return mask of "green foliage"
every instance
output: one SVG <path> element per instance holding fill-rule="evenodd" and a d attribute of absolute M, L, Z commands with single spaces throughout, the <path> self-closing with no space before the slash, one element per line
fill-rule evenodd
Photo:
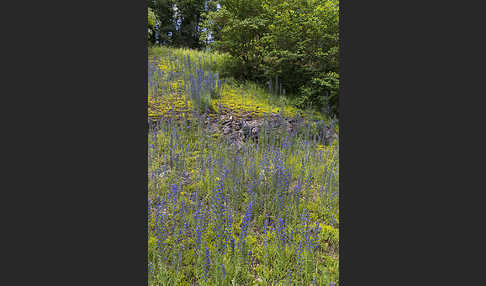
<path fill-rule="evenodd" d="M 177 11 L 174 16 L 175 23 L 173 23 L 179 27 L 173 31 L 172 44 L 175 46 L 183 46 L 191 48 L 200 48 L 199 39 L 200 32 L 198 26 L 201 20 L 201 14 L 204 9 L 204 0 L 173 0 L 174 4 L 177 8 Z"/>
<path fill-rule="evenodd" d="M 252 111 L 257 116 L 261 116 L 260 111 L 294 116 L 298 113 L 305 115 L 295 134 L 291 134 L 263 126 L 259 132 L 259 141 L 247 140 L 239 150 L 225 137 L 216 135 L 199 115 L 188 111 L 192 101 L 184 102 L 186 79 L 198 68 L 205 72 L 218 72 L 225 65 L 228 55 L 222 53 L 162 47 L 150 47 L 149 55 L 149 115 L 160 118 L 158 128 L 150 130 L 148 141 L 148 174 L 149 217 L 148 226 L 148 251 L 149 285 L 313 285 L 328 285 L 339 280 L 338 266 L 339 226 L 339 155 L 337 141 L 330 145 L 310 139 L 322 129 L 320 118 L 315 119 L 314 114 L 294 109 L 281 97 L 270 94 L 252 82 L 229 81 L 221 97 L 212 98 L 209 102 L 214 107 L 222 105 L 233 109 L 235 113 Z M 215 216 L 217 187 L 221 180 L 224 184 L 225 216 Z M 233 220 L 223 228 L 231 231 L 231 236 L 235 241 L 234 251 L 222 237 L 221 226 L 230 213 Z M 253 201 L 253 216 L 249 219 L 246 238 L 242 236 L 247 206 Z M 187 115 L 188 120 L 175 120 L 173 109 Z M 207 219 L 196 219 L 196 211 L 200 211 Z M 196 235 L 198 229 L 202 232 L 198 243 Z M 313 247 L 305 246 L 306 241 L 312 241 Z M 304 214 L 308 214 L 308 220 L 302 220 Z M 210 262 L 207 264 L 206 247 Z M 189 55 L 192 64 L 186 63 Z M 284 227 L 279 227 L 282 218 Z M 288 185 L 281 183 L 288 180 Z"/>
<path fill-rule="evenodd" d="M 150 28 L 154 28 L 156 22 L 156 18 L 155 14 L 151 8 L 149 6 L 148 11 L 148 27 Z"/>
<path fill-rule="evenodd" d="M 153 39 L 155 32 L 155 26 L 158 21 L 157 17 L 152 9 L 149 6 L 148 11 L 148 36 L 149 42 L 152 38 Z"/>
<path fill-rule="evenodd" d="M 160 25 L 158 30 L 161 44 L 179 47 L 186 47 L 200 49 L 206 44 L 199 41 L 202 30 L 200 25 L 204 19 L 204 12 L 216 11 L 216 0 L 148 0 L 148 7 L 153 10 L 160 21 Z M 152 43 L 154 41 L 152 36 Z"/>
<path fill-rule="evenodd" d="M 250 79 L 253 71 L 255 72 L 261 58 L 259 43 L 258 39 L 263 36 L 267 25 L 267 21 L 263 16 L 263 10 L 262 1 L 258 0 L 227 0 L 220 1 L 221 9 L 213 12 L 206 13 L 206 19 L 202 25 L 208 30 L 201 35 L 204 40 L 210 32 L 214 40 L 212 46 L 220 51 L 228 53 L 236 59 L 239 67 L 238 69 L 233 71 L 235 77 Z"/>
<path fill-rule="evenodd" d="M 220 2 L 222 7 L 217 11 L 206 13 L 203 25 L 207 30 L 201 36 L 202 40 L 210 33 L 214 40 L 210 47 L 229 53 L 235 60 L 237 64 L 232 64 L 230 69 L 235 77 L 250 80 L 256 80 L 263 84 L 269 79 L 278 77 L 283 89 L 296 98 L 301 106 L 312 104 L 319 109 L 328 105 L 333 113 L 337 114 L 339 82 L 338 68 L 339 36 L 339 10 L 337 1 L 303 0 L 225 0 Z"/>
<path fill-rule="evenodd" d="M 324 113 L 339 115 L 338 101 L 339 85 L 339 74 L 334 72 L 329 72 L 317 77 L 313 77 L 309 83 L 303 85 L 300 89 L 300 96 L 297 100 L 297 106 L 303 107 L 309 104 L 323 108 L 323 109 L 328 108 Z"/>
<path fill-rule="evenodd" d="M 266 114 L 283 112 L 286 117 L 306 116 L 308 112 L 296 107 L 298 103 L 295 99 L 291 99 L 269 92 L 256 83 L 249 81 L 237 81 L 230 77 L 231 72 L 227 70 L 227 64 L 234 61 L 228 54 L 215 52 L 201 51 L 190 49 L 173 48 L 161 46 L 149 47 L 149 58 L 152 66 L 155 57 L 159 64 L 155 67 L 164 73 L 164 77 L 156 76 L 159 81 L 157 93 L 153 85 L 149 87 L 149 115 L 156 117 L 169 113 L 173 107 L 179 111 L 190 109 L 194 106 L 198 106 L 197 110 L 210 110 L 219 111 L 221 107 L 238 115 L 245 114 L 252 114 L 252 116 L 261 117 Z M 189 74 L 193 73 L 199 66 L 206 72 L 218 72 L 225 83 L 223 88 L 210 89 L 208 93 L 202 93 L 201 102 L 197 102 L 191 96 L 189 85 L 185 88 Z M 183 61 L 189 56 L 195 66 L 190 73 L 184 67 Z M 310 115 L 317 120 L 327 120 L 322 114 L 316 113 Z M 168 78 L 169 73 L 173 74 Z M 186 107 L 186 97 L 188 101 Z"/>
<path fill-rule="evenodd" d="M 149 79 L 148 112 L 150 117 L 161 120 L 157 130 L 151 129 L 148 139 L 148 194 L 149 198 L 148 247 L 149 285 L 327 285 L 339 281 L 339 143 L 335 141 L 329 145 L 314 135 L 322 134 L 324 122 L 336 131 L 339 127 L 321 113 L 306 109 L 311 106 L 338 116 L 339 74 L 339 8 L 336 0 L 148 0 L 148 40 L 153 43 L 156 29 L 163 46 L 149 47 Z M 261 120 L 264 115 L 279 114 L 299 122 L 295 133 L 288 134 L 286 130 L 271 128 L 268 121 L 258 130 L 258 139 L 245 141 L 237 148 L 227 136 L 216 132 L 197 111 L 221 112 L 225 110 L 237 117 L 244 115 Z M 191 83 L 191 77 L 197 78 L 202 71 L 226 80 L 221 89 Z M 236 243 L 233 251 L 222 230 L 228 231 Z M 224 202 L 225 215 L 217 215 L 218 202 Z M 220 184 L 224 184 L 223 200 L 216 198 Z M 253 215 L 247 220 L 246 211 L 252 201 Z M 195 87 L 200 91 L 196 97 L 191 89 Z M 216 122 L 220 130 L 223 123 Z"/>
<path fill-rule="evenodd" d="M 168 35 L 169 32 L 173 32 L 175 29 L 173 21 L 174 15 L 173 7 L 174 3 L 174 0 L 148 0 L 147 2 L 148 6 L 154 13 L 158 20 L 159 28 L 158 26 L 159 40 L 163 43 L 169 43 L 171 39 Z M 155 39 L 153 36 L 149 40 L 153 43 L 155 43 Z"/>
<path fill-rule="evenodd" d="M 150 219 L 148 225 L 148 237 L 149 285 L 288 285 L 292 280 L 293 285 L 326 285 L 339 280 L 337 251 L 339 242 L 338 225 L 331 219 L 331 215 L 337 216 L 339 212 L 338 195 L 326 197 L 325 193 L 338 192 L 338 180 L 328 180 L 329 175 L 338 174 L 337 143 L 320 150 L 318 146 L 302 136 L 288 137 L 290 145 L 285 147 L 272 143 L 245 143 L 245 158 L 238 164 L 234 163 L 241 155 L 224 140 L 210 136 L 205 128 L 198 121 L 187 125 L 172 121 L 156 133 L 151 133 L 148 138 L 149 148 L 149 177 Z M 233 213 L 232 236 L 235 240 L 234 252 L 224 241 L 217 227 L 220 217 L 214 217 L 214 195 L 220 179 L 224 181 L 226 202 L 225 207 Z M 249 192 L 258 176 L 259 183 L 254 191 L 254 210 L 246 238 L 240 241 L 246 207 L 251 199 Z M 281 185 L 278 178 L 282 169 L 274 159 L 278 157 L 276 150 L 280 151 L 282 161 L 292 178 L 288 192 L 280 193 Z M 198 223 L 194 218 L 197 210 L 208 216 L 208 226 L 203 228 L 199 252 L 194 238 Z M 305 246 L 307 232 L 315 242 L 314 250 Z M 158 241 L 157 232 L 164 229 L 168 238 Z M 284 236 L 279 225 L 279 216 L 285 219 Z M 279 195 L 284 195 L 285 203 L 279 206 Z M 318 233 L 308 231 L 316 226 L 320 227 Z M 210 262 L 206 268 L 206 247 Z M 303 219 L 303 214 L 308 214 L 308 221 Z M 159 204 L 164 197 L 165 204 Z"/>
<path fill-rule="evenodd" d="M 149 22 L 148 29 L 149 41 L 154 43 L 157 29 L 161 44 L 178 47 L 186 47 L 194 49 L 213 49 L 231 55 L 224 59 L 223 67 L 219 69 L 222 77 L 232 77 L 238 80 L 258 82 L 262 87 L 270 83 L 269 91 L 280 95 L 284 93 L 299 107 L 304 108 L 311 105 L 318 110 L 323 110 L 338 117 L 339 79 L 339 66 L 338 62 L 339 46 L 339 0 L 322 1 L 318 0 L 157 0 L 148 2 L 149 10 L 148 14 Z M 158 24 L 158 28 L 154 28 L 154 22 Z M 217 10 L 217 3 L 221 5 Z"/>

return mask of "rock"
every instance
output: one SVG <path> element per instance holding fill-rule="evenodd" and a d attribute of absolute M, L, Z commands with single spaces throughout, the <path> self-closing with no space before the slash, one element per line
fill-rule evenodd
<path fill-rule="evenodd" d="M 251 130 L 251 126 L 246 123 L 246 121 L 242 120 L 242 130 L 245 136 L 245 137 L 249 135 Z"/>
<path fill-rule="evenodd" d="M 224 125 L 229 124 L 233 121 L 233 117 L 231 115 L 228 117 L 223 116 L 222 118 L 225 118 L 222 124 Z"/>
<path fill-rule="evenodd" d="M 252 136 L 258 135 L 258 134 L 260 130 L 260 128 L 258 127 L 253 127 L 251 131 Z"/>
<path fill-rule="evenodd" d="M 223 129 L 223 134 L 226 135 L 230 133 L 231 132 L 231 128 L 228 126 L 224 126 Z"/>
<path fill-rule="evenodd" d="M 222 125 L 225 126 L 229 128 L 232 128 L 233 125 L 231 121 L 227 122 Z"/>
<path fill-rule="evenodd" d="M 259 134 L 264 127 L 265 132 L 270 132 L 270 129 L 277 129 L 277 133 L 281 129 L 285 130 L 294 136 L 299 129 L 299 126 L 305 122 L 302 118 L 284 118 L 279 114 L 267 114 L 265 118 L 258 117 L 254 117 L 252 113 L 244 112 L 241 117 L 230 110 L 227 112 L 221 112 L 217 116 L 210 118 L 209 129 L 211 133 L 217 132 L 221 132 L 224 136 L 232 145 L 240 150 L 246 140 L 258 140 Z M 332 141 L 337 139 L 338 135 L 333 132 L 329 127 L 325 125 L 319 128 L 325 128 L 321 134 L 323 143 L 327 145 Z"/>

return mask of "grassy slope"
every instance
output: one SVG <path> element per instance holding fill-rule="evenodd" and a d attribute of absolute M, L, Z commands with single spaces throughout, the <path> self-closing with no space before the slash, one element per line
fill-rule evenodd
<path fill-rule="evenodd" d="M 221 138 L 205 133 L 205 127 L 195 120 L 188 126 L 173 121 L 163 124 L 162 129 L 149 135 L 149 285 L 288 285 L 290 281 L 294 285 L 327 285 L 338 280 L 339 205 L 338 200 L 339 163 L 337 142 L 330 146 L 324 146 L 300 136 L 270 134 L 257 143 L 247 141 L 243 152 L 237 152 Z M 265 113 L 281 111 L 281 99 L 270 94 L 252 83 L 229 83 L 223 91 L 223 96 L 210 102 L 213 110 L 225 106 L 239 114 L 251 112 L 258 117 Z M 192 101 L 178 92 L 184 89 L 184 80 L 176 78 L 161 86 L 162 94 L 149 92 L 149 115 L 156 117 L 170 114 L 172 108 L 182 112 L 192 109 Z M 201 65 L 206 69 L 220 70 L 225 59 L 224 55 L 212 54 L 189 50 L 159 48 L 149 50 L 150 60 L 155 56 L 160 59 L 158 66 L 163 71 L 176 71 L 178 62 L 167 58 L 168 52 L 180 58 L 184 54 L 190 54 L 192 59 L 199 57 L 212 60 L 202 60 Z M 283 112 L 288 116 L 294 116 L 301 111 L 286 104 Z M 245 218 L 248 218 L 246 236 L 244 234 Z M 216 203 L 221 196 L 225 204 Z M 323 118 L 314 113 L 313 118 Z M 217 206 L 223 206 L 222 214 Z M 231 238 L 235 246 L 232 252 Z M 196 238 L 200 231 L 200 241 Z"/>
<path fill-rule="evenodd" d="M 294 117 L 298 114 L 302 116 L 310 116 L 316 120 L 322 120 L 329 121 L 323 115 L 315 111 L 303 110 L 294 107 L 288 97 L 280 96 L 273 94 L 254 83 L 250 82 L 236 82 L 234 79 L 227 77 L 227 83 L 224 88 L 221 98 L 211 100 L 211 106 L 213 110 L 219 111 L 220 106 L 230 110 L 238 115 L 250 114 L 257 117 L 272 113 L 276 114 L 281 112 L 283 107 L 283 114 L 287 117 Z M 158 68 L 166 73 L 169 71 L 181 71 L 184 67 L 178 66 L 182 57 L 189 55 L 193 61 L 195 67 L 201 64 L 203 70 L 219 71 L 223 75 L 223 68 L 225 61 L 229 61 L 229 57 L 223 54 L 185 49 L 178 49 L 162 47 L 157 47 L 149 49 L 149 61 L 152 62 L 155 57 L 159 63 Z M 177 90 L 184 90 L 184 81 L 181 77 L 176 80 L 172 80 L 170 84 L 169 91 L 164 93 L 167 95 L 157 100 L 153 97 L 149 97 L 149 116 L 157 117 L 167 113 L 173 107 L 178 110 L 189 110 L 191 107 L 191 103 L 188 99 L 187 104 L 182 95 L 178 94 Z M 167 57 L 170 53 L 171 60 Z M 180 59 L 176 62 L 174 58 Z"/>

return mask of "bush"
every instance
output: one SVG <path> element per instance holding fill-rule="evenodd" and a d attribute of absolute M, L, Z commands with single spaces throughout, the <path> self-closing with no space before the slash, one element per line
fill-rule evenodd
<path fill-rule="evenodd" d="M 206 33 L 211 33 L 214 39 L 212 45 L 215 49 L 228 53 L 233 57 L 233 61 L 228 61 L 226 69 L 235 79 L 254 80 L 265 86 L 270 79 L 278 78 L 278 89 L 280 93 L 280 83 L 288 94 L 292 94 L 301 107 L 311 104 L 319 109 L 324 108 L 337 115 L 338 109 L 339 78 L 338 69 L 339 39 L 339 10 L 337 1 L 297 0 L 265 0 L 261 1 L 247 0 L 227 0 L 222 2 L 222 7 L 217 11 L 208 13 L 204 25 L 207 30 L 203 36 L 207 37 Z"/>
<path fill-rule="evenodd" d="M 300 96 L 298 99 L 298 106 L 302 108 L 311 105 L 316 106 L 324 110 L 324 112 L 330 114 L 339 115 L 339 74 L 333 72 L 329 72 L 319 77 L 312 78 L 312 80 L 307 84 L 301 87 L 300 92 Z"/>
<path fill-rule="evenodd" d="M 155 35 L 155 26 L 158 20 L 153 10 L 149 7 L 148 10 L 148 37 L 149 43 L 152 42 Z"/>

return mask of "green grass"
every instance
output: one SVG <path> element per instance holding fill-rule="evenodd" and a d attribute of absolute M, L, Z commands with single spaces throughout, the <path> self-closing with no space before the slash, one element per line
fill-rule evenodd
<path fill-rule="evenodd" d="M 204 90 L 205 101 L 215 113 L 229 108 L 234 115 L 258 117 L 271 113 L 281 114 L 288 117 L 303 115 L 305 121 L 296 133 L 290 134 L 283 130 L 264 127 L 260 131 L 257 141 L 247 140 L 241 149 L 237 149 L 223 135 L 209 133 L 196 105 L 202 104 L 187 94 L 188 77 L 194 74 L 194 67 L 188 68 L 182 61 L 183 56 L 189 54 L 192 60 L 206 71 L 223 71 L 227 55 L 190 50 L 157 47 L 149 50 L 149 61 L 156 57 L 158 68 L 165 74 L 152 76 L 153 83 L 149 84 L 149 116 L 163 119 L 161 125 L 151 131 L 148 138 L 149 207 L 148 240 L 149 285 L 328 285 L 339 282 L 339 147 L 337 140 L 327 146 L 312 137 L 318 127 L 315 120 L 329 120 L 318 113 L 295 108 L 288 98 L 271 94 L 259 85 L 249 82 L 237 82 L 229 77 L 220 96 Z M 190 122 L 176 119 L 191 118 Z"/>
<path fill-rule="evenodd" d="M 330 146 L 324 146 L 312 143 L 301 136 L 291 137 L 287 135 L 288 145 L 284 145 L 277 133 L 270 133 L 258 143 L 246 142 L 244 153 L 239 153 L 223 139 L 206 133 L 204 127 L 195 123 L 188 127 L 179 122 L 173 122 L 157 133 L 152 133 L 149 139 L 150 148 L 149 153 L 150 162 L 149 195 L 150 200 L 149 241 L 150 285 L 288 285 L 290 269 L 293 285 L 310 285 L 314 279 L 317 285 L 326 285 L 338 280 L 339 205 L 338 200 L 338 155 L 337 142 Z M 227 224 L 215 213 L 218 208 L 217 193 L 222 183 L 224 192 L 226 215 L 232 214 L 232 223 Z M 195 219 L 197 210 L 208 215 L 207 225 L 202 228 L 200 244 L 195 242 L 196 226 L 204 224 Z M 250 201 L 254 204 L 247 237 L 241 238 L 243 221 Z M 310 235 L 316 247 L 309 250 L 299 245 L 306 240 L 304 236 L 317 227 L 321 227 L 316 235 Z M 231 236 L 235 241 L 235 251 L 231 251 L 231 244 L 223 238 L 224 230 L 231 230 Z M 209 250 L 210 266 L 205 270 L 205 248 Z M 290 175 L 289 186 L 282 186 L 285 177 L 282 172 Z M 285 227 L 279 231 L 279 221 L 285 221 Z M 252 262 L 248 263 L 249 251 L 252 251 Z M 308 214 L 308 224 L 302 218 L 304 214 Z M 287 241 L 283 242 L 282 235 L 287 235 Z M 157 206 L 157 202 L 164 200 L 164 204 Z M 221 264 L 226 271 L 223 276 Z M 265 230 L 266 219 L 269 227 Z"/>
<path fill-rule="evenodd" d="M 153 46 L 148 49 L 148 53 L 149 59 L 155 57 L 161 58 L 168 62 L 169 62 L 169 54 L 171 58 L 175 57 L 180 58 L 184 56 L 188 56 L 197 63 L 199 63 L 199 59 L 200 57 L 202 66 L 204 70 L 210 69 L 222 71 L 224 67 L 227 62 L 231 61 L 231 57 L 229 55 L 216 52 L 201 51 L 192 49 L 178 48 L 174 48 L 162 46 Z"/>
<path fill-rule="evenodd" d="M 206 100 L 211 109 L 217 112 L 220 110 L 220 106 L 231 111 L 238 116 L 246 115 L 250 114 L 257 117 L 261 117 L 265 114 L 275 114 L 280 113 L 283 109 L 283 115 L 287 117 L 294 117 L 298 115 L 306 117 L 309 116 L 315 120 L 321 120 L 330 121 L 320 113 L 313 110 L 303 110 L 296 107 L 294 103 L 295 101 L 288 97 L 271 93 L 263 87 L 253 82 L 243 82 L 234 80 L 231 76 L 225 73 L 225 64 L 231 60 L 229 55 L 212 52 L 201 51 L 186 49 L 179 49 L 164 47 L 154 47 L 149 49 L 149 61 L 153 62 L 153 58 L 156 58 L 159 63 L 158 68 L 165 72 L 171 71 L 182 72 L 186 75 L 170 79 L 169 85 L 177 82 L 179 89 L 183 90 L 188 81 L 183 79 L 189 74 L 184 68 L 181 62 L 183 57 L 190 56 L 192 63 L 206 71 L 219 72 L 221 77 L 225 77 L 226 81 L 221 98 L 211 99 Z M 149 87 L 149 116 L 155 117 L 159 117 L 164 115 L 174 108 L 178 110 L 187 110 L 191 109 L 191 102 L 184 104 L 186 101 L 183 96 L 177 93 L 177 88 L 173 88 L 168 90 L 163 89 L 164 95 L 156 100 Z"/>

